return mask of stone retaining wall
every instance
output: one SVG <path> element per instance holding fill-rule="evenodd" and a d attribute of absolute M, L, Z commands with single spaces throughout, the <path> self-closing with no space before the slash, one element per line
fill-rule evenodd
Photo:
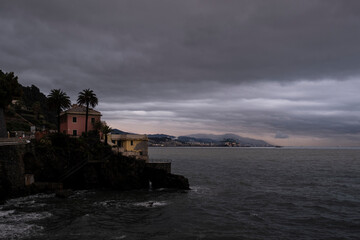
<path fill-rule="evenodd" d="M 24 173 L 24 168 L 23 155 L 26 151 L 26 145 L 9 145 L 5 146 L 0 146 L 0 190 L 1 198 L 5 199 L 9 195 L 13 193 L 17 193 L 19 191 L 24 188 L 25 184 Z"/>

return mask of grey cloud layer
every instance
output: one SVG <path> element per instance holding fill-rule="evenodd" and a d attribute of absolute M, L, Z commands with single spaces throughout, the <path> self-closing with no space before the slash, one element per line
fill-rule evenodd
<path fill-rule="evenodd" d="M 152 118 L 192 121 L 205 121 L 209 128 L 219 131 L 226 128 L 273 132 L 273 137 L 278 132 L 280 137 L 293 134 L 313 134 L 322 135 L 358 133 L 359 110 L 356 104 L 358 94 L 344 82 L 357 83 L 356 77 L 360 75 L 360 2 L 355 0 L 318 0 L 308 1 L 286 0 L 259 1 L 255 0 L 205 1 L 132 1 L 36 1 L 0 1 L 0 27 L 2 31 L 0 38 L 0 69 L 17 73 L 22 83 L 38 85 L 44 92 L 54 88 L 61 88 L 74 97 L 83 88 L 93 88 L 102 100 L 104 109 L 114 103 L 110 110 L 119 110 L 123 117 L 147 117 L 147 111 L 152 112 Z M 317 83 L 324 79 L 333 79 L 330 87 Z M 298 80 L 308 80 L 307 85 L 297 85 Z M 117 118 L 121 116 L 109 113 L 109 117 Z M 131 111 L 139 111 L 134 116 Z"/>
<path fill-rule="evenodd" d="M 183 129 L 190 132 L 192 128 L 201 130 L 210 129 L 220 132 L 240 132 L 250 134 L 262 134 L 266 133 L 280 139 L 284 139 L 295 135 L 312 136 L 322 138 L 336 138 L 340 136 L 359 139 L 360 127 L 360 107 L 358 103 L 360 99 L 356 90 L 360 88 L 360 81 L 353 79 L 340 82 L 332 80 L 326 80 L 314 82 L 306 81 L 294 82 L 286 85 L 279 83 L 260 83 L 220 89 L 221 96 L 214 94 L 213 98 L 197 100 L 171 100 L 160 102 L 127 103 L 123 104 L 110 103 L 102 104 L 103 114 L 109 119 L 115 119 L 120 116 L 124 119 L 134 119 L 140 122 L 153 121 L 159 124 L 165 119 L 175 122 L 179 121 L 187 124 Z"/>

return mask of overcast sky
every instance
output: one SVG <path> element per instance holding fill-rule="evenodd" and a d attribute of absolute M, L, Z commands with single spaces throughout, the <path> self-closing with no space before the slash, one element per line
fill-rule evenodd
<path fill-rule="evenodd" d="M 151 0 L 75 1 L 36 0 L 10 1 L 0 0 L 0 69 L 6 72 L 14 71 L 20 83 L 27 86 L 34 84 L 47 95 L 54 88 L 64 90 L 75 103 L 78 92 L 86 88 L 93 89 L 99 99 L 98 110 L 102 112 L 104 120 L 114 128 L 139 133 L 164 133 L 178 136 L 195 133 L 232 133 L 265 140 L 273 144 L 285 145 L 348 146 L 360 146 L 360 0 L 313 0 L 309 1 L 297 0 L 226 0 L 199 0 L 163 1 Z"/>

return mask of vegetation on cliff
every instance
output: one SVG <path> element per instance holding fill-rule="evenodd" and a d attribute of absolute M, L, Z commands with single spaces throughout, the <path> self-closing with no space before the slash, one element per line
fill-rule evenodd
<path fill-rule="evenodd" d="M 21 88 L 22 93 L 20 97 L 16 97 L 14 102 L 8 105 L 5 109 L 5 116 L 7 131 L 30 131 L 30 126 L 36 126 L 37 129 L 56 129 L 56 112 L 50 108 L 48 102 L 48 98 L 35 85 L 31 85 L 30 87 L 26 87 L 19 84 Z"/>
<path fill-rule="evenodd" d="M 48 99 L 44 93 L 42 93 L 38 87 L 34 85 L 26 87 L 22 86 L 22 90 L 23 94 L 19 100 L 15 105 L 16 107 L 16 111 L 23 117 L 34 125 L 39 127 L 43 126 L 48 129 L 55 129 L 56 117 L 56 112 L 51 109 L 47 103 Z"/>
<path fill-rule="evenodd" d="M 21 86 L 19 85 L 17 76 L 15 76 L 13 72 L 8 73 L 4 73 L 4 72 L 0 70 L 0 137 L 5 137 L 7 136 L 6 125 L 5 119 L 4 110 L 11 102 L 14 97 L 19 97 L 21 94 Z"/>
<path fill-rule="evenodd" d="M 25 171 L 35 175 L 35 180 L 42 182 L 63 182 L 66 188 L 84 189 L 89 188 L 105 188 L 121 190 L 140 189 L 149 187 L 149 181 L 153 181 L 153 187 L 158 188 L 164 187 L 168 188 L 189 189 L 189 184 L 187 179 L 181 176 L 169 174 L 162 170 L 155 170 L 150 167 L 142 160 L 137 160 L 112 153 L 111 147 L 99 141 L 99 136 L 97 131 L 91 131 L 77 139 L 64 134 L 52 134 L 45 138 L 35 144 L 35 154 L 24 157 Z"/>
<path fill-rule="evenodd" d="M 102 160 L 106 157 L 112 155 L 111 148 L 99 141 L 99 137 L 98 133 L 94 131 L 95 132 L 90 132 L 88 136 L 82 136 L 78 138 L 73 138 L 66 134 L 58 133 L 51 134 L 39 141 L 33 143 L 35 148 L 35 155 L 24 158 L 25 170 L 26 171 L 35 175 L 36 181 L 47 182 L 57 182 L 66 171 L 84 161 L 89 161 Z"/>

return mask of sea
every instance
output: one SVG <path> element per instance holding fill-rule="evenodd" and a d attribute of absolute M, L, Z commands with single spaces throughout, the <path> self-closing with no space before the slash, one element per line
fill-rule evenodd
<path fill-rule="evenodd" d="M 189 179 L 191 190 L 149 189 L 126 191 L 92 190 L 75 191 L 75 194 L 67 199 L 58 199 L 52 194 L 40 194 L 8 200 L 4 205 L 0 205 L 0 239 L 38 239 L 42 240 L 63 239 L 239 239 L 360 239 L 360 148 L 149 148 L 150 159 L 172 159 L 172 173 L 183 175 Z"/>

